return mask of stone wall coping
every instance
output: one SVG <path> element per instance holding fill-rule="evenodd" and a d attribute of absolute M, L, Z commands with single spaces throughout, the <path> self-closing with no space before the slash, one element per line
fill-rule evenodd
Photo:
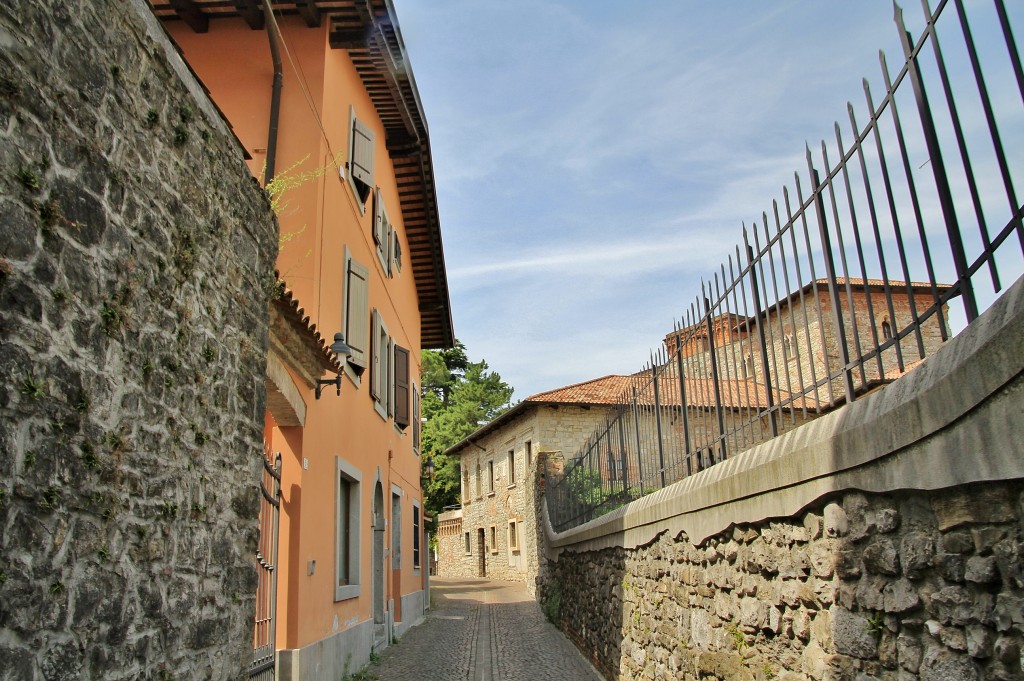
<path fill-rule="evenodd" d="M 979 409 L 1011 383 L 1024 385 L 1024 281 L 1022 277 L 973 323 L 908 374 L 883 389 L 694 475 L 571 530 L 556 534 L 551 526 L 546 504 L 542 504 L 548 556 L 554 559 L 562 550 L 587 551 L 619 546 L 630 549 L 649 543 L 668 530 L 674 537 L 683 531 L 695 545 L 733 525 L 753 523 L 776 517 L 788 517 L 827 495 L 847 490 L 888 492 L 903 489 L 932 490 L 975 482 L 1024 478 L 1024 458 L 1020 454 L 1013 426 L 1024 414 L 1024 399 L 997 400 L 991 409 Z"/>

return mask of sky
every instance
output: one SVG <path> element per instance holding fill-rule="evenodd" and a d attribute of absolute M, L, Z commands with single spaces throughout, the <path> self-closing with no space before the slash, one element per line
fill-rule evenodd
<path fill-rule="evenodd" d="M 863 78 L 870 80 L 873 92 L 883 92 L 878 50 L 898 69 L 902 56 L 891 1 L 648 0 L 644 3 L 600 0 L 395 0 L 396 10 L 429 127 L 455 331 L 473 360 L 483 359 L 515 389 L 514 402 L 546 390 L 607 375 L 639 371 L 700 289 L 701 277 L 713 272 L 741 240 L 741 226 L 758 220 L 797 170 L 806 169 L 805 147 L 834 139 L 833 122 L 846 121 L 848 100 L 864 111 Z M 919 1 L 905 1 L 907 26 L 916 36 L 924 21 Z"/>

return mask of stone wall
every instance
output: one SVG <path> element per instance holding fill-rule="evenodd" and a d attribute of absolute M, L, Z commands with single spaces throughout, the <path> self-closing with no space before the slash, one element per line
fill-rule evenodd
<path fill-rule="evenodd" d="M 539 592 L 546 609 L 609 679 L 847 679 L 858 681 L 874 679 L 950 681 L 1024 678 L 1024 467 L 1019 426 L 1024 418 L 1024 281 L 1014 283 L 983 315 L 918 367 L 890 385 L 686 479 L 571 530 L 553 533 L 544 504 L 540 505 L 548 560 L 541 565 Z"/>
<path fill-rule="evenodd" d="M 817 505 L 795 518 L 734 527 L 695 545 L 683 535 L 662 535 L 653 543 L 637 548 L 563 554 L 554 565 L 545 591 L 561 590 L 561 627 L 610 679 L 925 679 L 949 681 L 964 679 L 1019 679 L 1024 673 L 1024 556 L 1022 550 L 1024 483 L 1016 483 L 893 495 L 851 493 Z"/>
<path fill-rule="evenodd" d="M 273 215 L 242 161 L 242 150 L 173 50 L 143 0 L 26 0 L 0 8 L 0 261 L 0 512 L 0 679 L 143 679 L 240 678 L 251 655 L 255 581 L 254 561 L 267 337 L 266 292 L 278 246 Z"/>

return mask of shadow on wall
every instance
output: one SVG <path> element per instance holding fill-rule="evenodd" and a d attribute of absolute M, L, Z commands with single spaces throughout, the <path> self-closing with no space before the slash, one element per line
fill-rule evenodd
<path fill-rule="evenodd" d="M 639 601 L 630 580 L 626 579 L 626 550 L 618 548 L 600 552 L 573 554 L 571 560 L 566 553 L 560 559 L 549 564 L 550 570 L 538 588 L 538 599 L 545 616 L 566 635 L 600 672 L 606 679 L 618 679 L 624 644 L 622 632 L 626 631 L 625 622 L 635 621 L 638 626 L 645 627 L 652 621 L 650 608 L 654 605 Z"/>

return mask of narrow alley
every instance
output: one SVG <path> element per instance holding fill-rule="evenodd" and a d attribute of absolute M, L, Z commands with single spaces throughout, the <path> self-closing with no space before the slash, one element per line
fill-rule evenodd
<path fill-rule="evenodd" d="M 600 681 L 601 677 L 563 634 L 545 619 L 537 603 L 530 597 L 521 583 L 480 579 L 431 579 L 431 606 L 424 623 L 411 629 L 398 643 L 388 648 L 377 663 L 371 665 L 357 678 L 382 681 L 534 681 L 548 679 L 563 681 Z"/>

